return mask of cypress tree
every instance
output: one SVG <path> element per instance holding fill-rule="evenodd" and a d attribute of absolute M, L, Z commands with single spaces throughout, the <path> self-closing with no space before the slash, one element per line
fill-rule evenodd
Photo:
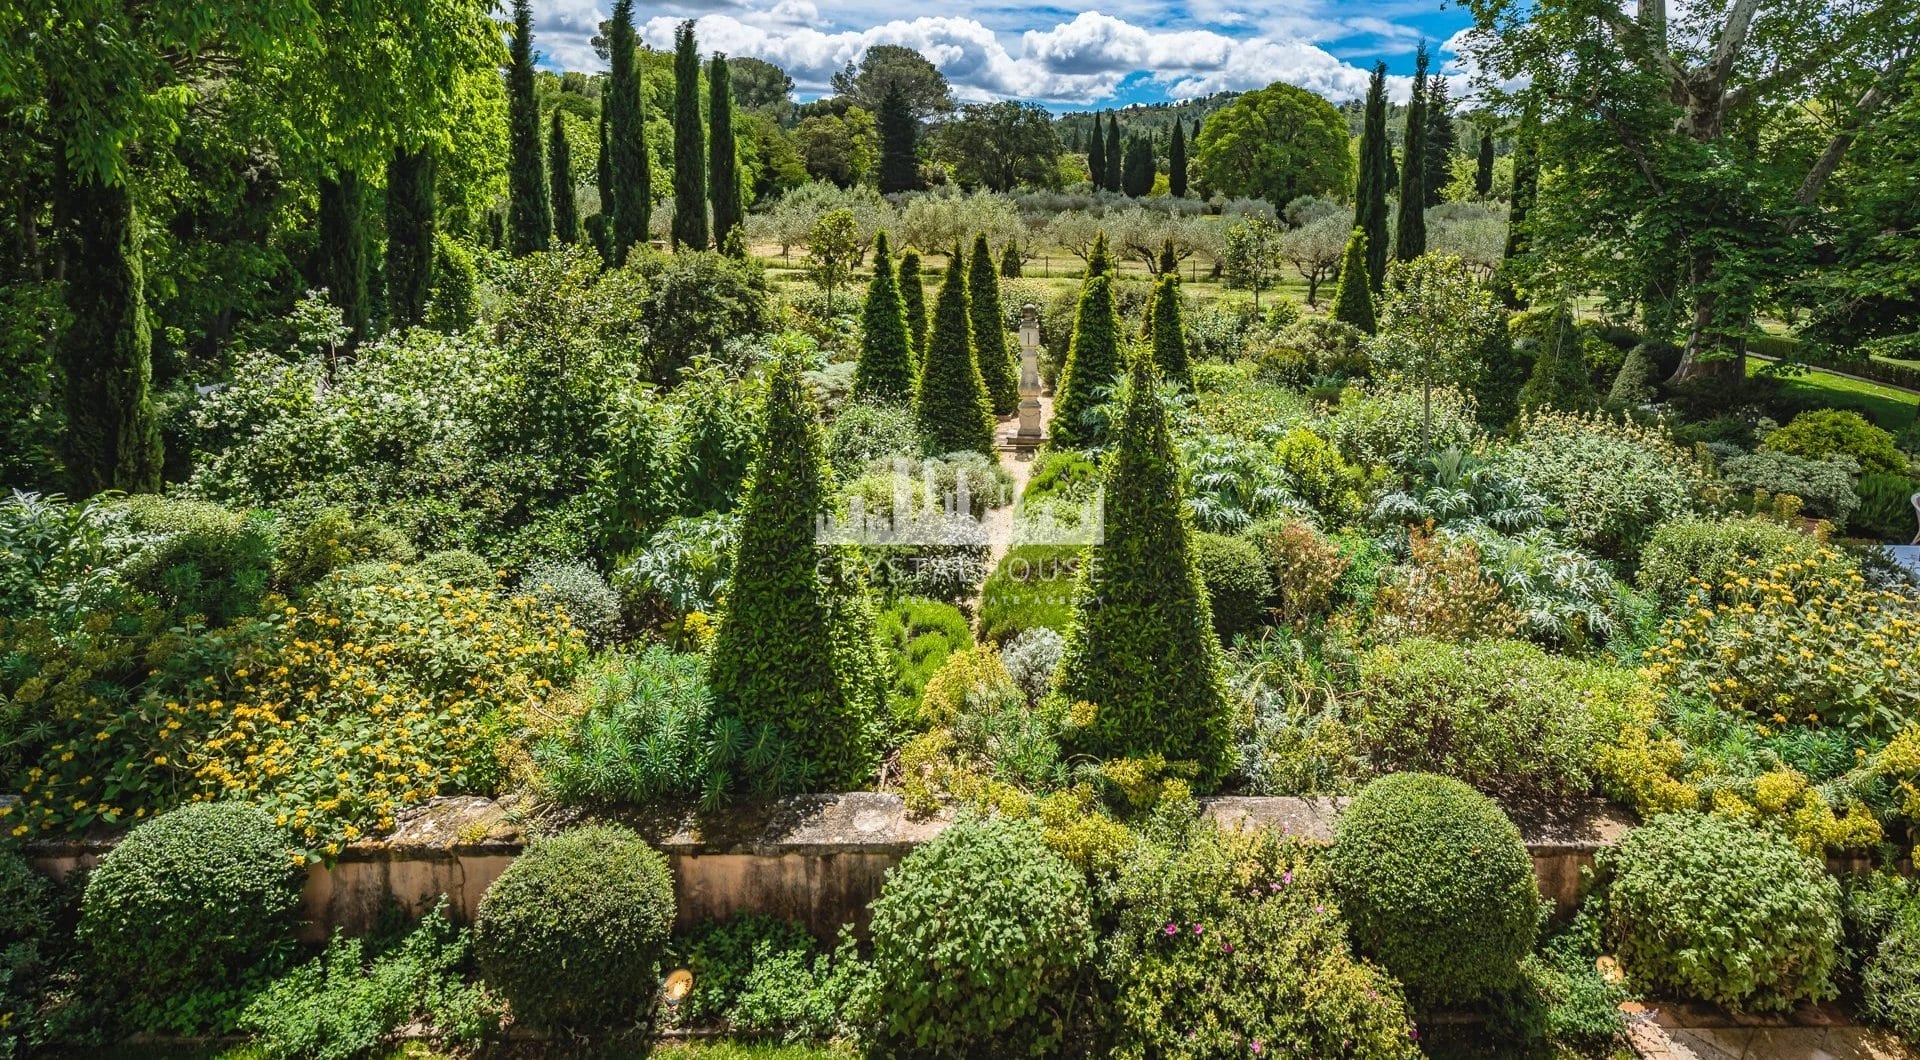
<path fill-rule="evenodd" d="M 1185 336 L 1180 281 L 1176 273 L 1163 273 L 1157 282 L 1150 306 L 1152 347 L 1155 364 L 1164 365 L 1166 377 L 1192 389 Z"/>
<path fill-rule="evenodd" d="M 672 219 L 672 235 L 675 246 L 703 250 L 709 246 L 706 176 L 706 144 L 700 109 L 699 90 L 700 64 L 692 19 L 682 22 L 676 31 L 674 140 L 674 211 Z"/>
<path fill-rule="evenodd" d="M 916 250 L 908 248 L 902 256 L 898 272 L 898 284 L 905 308 L 907 323 L 912 342 L 911 352 L 916 372 L 925 354 L 929 329 L 923 281 L 921 275 L 921 258 Z"/>
<path fill-rule="evenodd" d="M 976 357 L 993 413 L 997 416 L 1011 415 L 1019 405 L 1018 378 L 1007 342 L 996 267 L 985 233 L 976 236 L 969 264 L 968 285 L 970 312 Z"/>
<path fill-rule="evenodd" d="M 918 122 L 899 80 L 889 80 L 876 104 L 875 123 L 880 142 L 878 185 L 882 194 L 916 190 L 920 184 L 917 157 Z"/>
<path fill-rule="evenodd" d="M 1016 279 L 1023 275 L 1022 260 L 1019 250 L 1015 241 L 1009 238 L 1003 249 L 1000 267 L 1000 275 L 1005 278 Z"/>
<path fill-rule="evenodd" d="M 1092 128 L 1087 155 L 1087 162 L 1090 180 L 1096 190 L 1105 190 L 1106 154 L 1103 129 L 1100 115 L 1096 113 L 1093 119 Z"/>
<path fill-rule="evenodd" d="M 571 161 L 571 148 L 565 134 L 562 112 L 556 109 L 551 116 L 549 140 L 549 157 L 551 192 L 555 239 L 566 244 L 578 243 L 580 236 L 579 217 L 575 192 L 575 182 Z"/>
<path fill-rule="evenodd" d="M 1127 140 L 1123 162 L 1123 192 L 1130 197 L 1137 198 L 1146 196 L 1151 192 L 1156 172 L 1151 141 L 1148 137 L 1136 136 Z"/>
<path fill-rule="evenodd" d="M 1425 165 L 1423 183 L 1426 206 L 1435 206 L 1444 201 L 1444 191 L 1452 179 L 1452 162 L 1458 148 L 1458 136 L 1454 126 L 1447 82 L 1443 76 L 1435 75 L 1429 79 L 1426 101 L 1425 142 L 1423 146 Z"/>
<path fill-rule="evenodd" d="M 609 109 L 604 99 L 597 118 L 596 185 L 600 193 L 602 217 L 610 217 L 610 208 L 614 195 L 614 185 L 611 166 L 612 157 L 609 147 L 608 114 Z"/>
<path fill-rule="evenodd" d="M 1493 186 L 1494 154 L 1494 142 L 1491 132 L 1482 130 L 1479 142 L 1474 183 L 1475 196 L 1483 198 L 1490 194 Z"/>
<path fill-rule="evenodd" d="M 386 225 L 387 233 L 385 280 L 387 293 L 386 308 L 390 321 L 401 328 L 420 324 L 425 320 L 433 279 L 436 221 L 434 189 L 435 157 L 430 146 L 414 149 L 396 147 L 387 165 Z"/>
<path fill-rule="evenodd" d="M 515 257 L 549 248 L 553 222 L 548 194 L 548 181 L 543 161 L 537 102 L 535 98 L 530 0 L 514 0 L 514 29 L 508 78 L 509 134 L 509 250 Z"/>
<path fill-rule="evenodd" d="M 607 151 L 613 194 L 603 197 L 603 210 L 611 216 L 615 262 L 624 262 L 631 247 L 648 241 L 652 208 L 650 162 L 645 141 L 645 116 L 640 73 L 637 63 L 632 0 L 615 0 L 608 34 L 610 69 L 603 104 L 607 118 Z"/>
<path fill-rule="evenodd" d="M 1107 399 L 1123 368 L 1120 349 L 1120 324 L 1108 275 L 1094 274 L 1083 284 L 1067 355 L 1056 390 L 1055 411 L 1050 429 L 1054 442 L 1065 447 L 1088 447 L 1098 442 L 1099 430 L 1087 421 L 1088 413 Z"/>
<path fill-rule="evenodd" d="M 104 491 L 151 492 L 161 488 L 163 445 L 151 398 L 152 343 L 146 309 L 137 212 L 128 184 L 82 183 L 73 175 L 60 150 L 55 151 L 55 209 L 66 261 L 63 287 L 71 321 L 58 335 L 56 353 L 65 380 L 64 399 L 67 421 L 61 447 L 69 493 L 77 499 Z"/>
<path fill-rule="evenodd" d="M 873 644 L 873 615 L 866 591 L 843 547 L 817 545 L 816 520 L 830 505 L 819 423 L 794 363 L 782 358 L 771 371 L 758 452 L 744 500 L 730 586 L 709 669 L 715 716 L 731 726 L 752 751 L 736 765 L 749 772 L 726 785 L 773 793 L 803 790 L 843 790 L 865 783 L 874 768 L 873 720 L 880 707 L 881 669 Z"/>
<path fill-rule="evenodd" d="M 1196 766 L 1196 786 L 1205 791 L 1226 775 L 1232 753 L 1231 716 L 1222 675 L 1221 652 L 1204 587 L 1191 556 L 1191 532 L 1182 503 L 1179 468 L 1151 355 L 1145 352 L 1133 362 L 1126 402 L 1104 470 L 1104 541 L 1089 549 L 1060 663 L 1058 687 L 1069 701 L 1085 701 L 1097 707 L 1084 750 L 1100 758 L 1161 756 Z"/>
<path fill-rule="evenodd" d="M 1519 407 L 1522 414 L 1545 408 L 1568 411 L 1583 411 L 1594 407 L 1597 399 L 1589 377 L 1577 324 L 1569 306 L 1563 303 L 1556 309 L 1548 338 L 1541 344 L 1531 373 L 1519 394 Z"/>
<path fill-rule="evenodd" d="M 724 55 L 716 53 L 709 62 L 709 196 L 712 208 L 713 239 L 716 246 L 724 251 L 729 248 L 729 238 L 736 235 L 742 223 L 744 197 L 740 182 L 733 122 L 733 101 L 730 88 L 730 70 Z"/>
<path fill-rule="evenodd" d="M 1176 116 L 1173 125 L 1172 136 L 1169 147 L 1169 190 L 1171 195 L 1177 198 L 1185 198 L 1188 190 L 1188 174 L 1187 145 L 1183 121 Z"/>
<path fill-rule="evenodd" d="M 1533 113 L 1529 110 L 1523 113 L 1516 136 L 1508 231 L 1501 262 L 1494 285 L 1506 304 L 1516 308 L 1524 304 L 1513 282 L 1513 271 L 1519 259 L 1528 253 L 1529 239 L 1527 220 L 1537 187 L 1536 126 Z"/>
<path fill-rule="evenodd" d="M 929 455 L 970 450 L 992 455 L 994 423 L 989 397 L 974 351 L 965 258 L 959 245 L 955 244 L 938 293 L 934 318 L 912 406 L 924 451 Z"/>
<path fill-rule="evenodd" d="M 1377 63 L 1370 81 L 1361 140 L 1354 226 L 1366 234 L 1366 273 L 1373 288 L 1378 290 L 1384 281 L 1388 252 L 1388 172 L 1391 162 L 1386 126 L 1385 63 Z"/>
<path fill-rule="evenodd" d="M 1112 192 L 1122 191 L 1123 148 L 1116 114 L 1109 111 L 1106 140 L 1107 148 L 1105 156 L 1104 185 L 1105 190 Z"/>
<path fill-rule="evenodd" d="M 323 177 L 318 181 L 319 271 L 322 285 L 327 288 L 330 302 L 342 312 L 343 322 L 350 332 L 349 345 L 365 340 L 369 330 L 368 283 L 362 185 L 356 170 L 342 169 L 330 177 Z"/>
<path fill-rule="evenodd" d="M 863 335 L 852 388 L 853 396 L 858 399 L 870 398 L 903 404 L 911 401 L 915 387 L 915 370 L 907 319 L 907 309 L 895 276 L 886 233 L 882 231 L 875 236 L 873 276 L 869 283 L 862 313 Z"/>
<path fill-rule="evenodd" d="M 1345 250 L 1331 316 L 1335 319 L 1351 325 L 1370 335 L 1377 329 L 1372 299 L 1372 288 L 1365 269 L 1369 239 L 1363 229 L 1355 228 Z"/>
<path fill-rule="evenodd" d="M 1425 190 L 1425 171 L 1426 105 L 1428 54 L 1423 43 L 1417 53 L 1412 99 L 1407 114 L 1400 171 L 1399 206 L 1393 254 L 1397 261 L 1411 261 L 1426 251 L 1426 234 L 1424 218 Z"/>

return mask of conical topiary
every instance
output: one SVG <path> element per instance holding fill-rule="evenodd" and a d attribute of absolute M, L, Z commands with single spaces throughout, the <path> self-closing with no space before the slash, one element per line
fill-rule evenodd
<path fill-rule="evenodd" d="M 1616 407 L 1637 406 L 1652 401 L 1656 396 L 1654 383 L 1655 366 L 1644 344 L 1637 344 L 1630 350 L 1616 376 L 1608 397 L 1608 404 Z"/>
<path fill-rule="evenodd" d="M 1008 347 L 995 264 L 985 234 L 976 237 L 969 265 L 968 290 L 975 353 L 981 376 L 986 386 L 992 411 L 997 417 L 1010 415 L 1018 408 L 1019 398 L 1017 377 Z"/>
<path fill-rule="evenodd" d="M 912 406 L 924 451 L 929 455 L 970 450 L 992 455 L 994 421 L 986 388 L 974 354 L 964 256 L 958 244 L 953 249 L 937 298 L 935 315 Z"/>
<path fill-rule="evenodd" d="M 1179 470 L 1151 354 L 1143 352 L 1133 366 L 1125 405 L 1104 470 L 1104 541 L 1089 550 L 1059 668 L 1058 689 L 1071 701 L 1095 704 L 1095 718 L 1084 734 L 1088 752 L 1099 758 L 1161 756 L 1195 765 L 1197 785 L 1210 788 L 1226 774 L 1232 752 L 1231 718 L 1221 672 L 1221 654 L 1204 588 L 1191 558 L 1190 531 L 1181 496 Z"/>
<path fill-rule="evenodd" d="M 1158 281 L 1150 304 L 1152 325 L 1151 337 L 1155 362 L 1162 367 L 1166 377 L 1190 389 L 1192 384 L 1187 355 L 1180 282 L 1176 274 L 1163 274 Z"/>
<path fill-rule="evenodd" d="M 794 364 L 783 357 L 771 371 L 758 456 L 746 489 L 732 576 L 711 659 L 710 682 L 729 786 L 767 792 L 847 790 L 868 780 L 875 765 L 874 730 L 881 704 L 883 673 L 875 647 L 872 609 L 863 583 L 843 546 L 819 546 L 815 518 L 828 508 L 827 474 L 817 419 Z"/>
<path fill-rule="evenodd" d="M 907 323 L 911 340 L 911 352 L 916 369 L 924 357 L 929 329 L 924 287 L 921 275 L 921 258 L 916 250 L 909 248 L 903 253 L 898 269 L 897 282 L 905 306 Z"/>
<path fill-rule="evenodd" d="M 1377 329 L 1367 267 L 1368 239 L 1364 229 L 1355 228 L 1346 247 L 1331 315 L 1336 320 L 1349 324 L 1370 335 Z"/>
<path fill-rule="evenodd" d="M 1091 410 L 1107 399 L 1107 392 L 1117 381 L 1122 365 L 1119 341 L 1119 321 L 1109 277 L 1097 274 L 1083 285 L 1065 365 L 1061 370 L 1051 427 L 1052 440 L 1061 446 L 1084 447 L 1097 443 L 1097 429 L 1086 420 Z"/>
<path fill-rule="evenodd" d="M 1021 278 L 1023 274 L 1023 264 L 1019 249 L 1013 240 L 1009 239 L 1004 246 L 1000 266 L 1001 277 L 1013 279 Z"/>
<path fill-rule="evenodd" d="M 1112 262 L 1106 237 L 1103 231 L 1097 231 L 1095 240 L 1088 256 L 1084 275 L 1087 279 L 1111 273 Z"/>
<path fill-rule="evenodd" d="M 897 283 L 885 231 L 880 231 L 875 238 L 873 272 L 863 308 L 863 336 L 852 389 L 854 398 L 870 398 L 899 403 L 911 401 L 915 387 L 915 375 L 910 336 L 907 328 L 906 307 Z"/>
<path fill-rule="evenodd" d="M 1597 400 L 1588 373 L 1577 323 L 1569 306 L 1562 304 L 1556 311 L 1546 337 L 1539 347 L 1532 371 L 1519 396 L 1519 408 L 1524 415 L 1545 408 L 1567 411 L 1583 411 L 1594 407 Z"/>

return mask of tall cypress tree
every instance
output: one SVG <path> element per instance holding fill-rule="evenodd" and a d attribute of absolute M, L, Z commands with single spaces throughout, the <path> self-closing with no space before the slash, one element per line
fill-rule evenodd
<path fill-rule="evenodd" d="M 1156 174 L 1152 144 L 1149 138 L 1142 136 L 1134 136 L 1127 141 L 1123 159 L 1122 189 L 1127 196 L 1137 198 L 1146 196 L 1151 192 Z"/>
<path fill-rule="evenodd" d="M 912 341 L 911 352 L 917 372 L 925 353 L 929 328 L 920 256 L 916 250 L 908 248 L 902 256 L 898 272 L 898 283 L 906 312 L 909 331 Z"/>
<path fill-rule="evenodd" d="M 1400 165 L 1399 205 L 1393 255 L 1397 261 L 1411 261 L 1426 252 L 1425 205 L 1425 161 L 1427 72 L 1429 57 L 1423 42 L 1417 53 L 1413 92 L 1406 118 L 1403 152 Z"/>
<path fill-rule="evenodd" d="M 318 221 L 319 233 L 318 266 L 322 285 L 327 288 L 330 302 L 340 310 L 349 333 L 349 344 L 356 344 L 365 339 L 369 331 L 368 278 L 363 188 L 357 171 L 343 168 L 331 177 L 322 177 L 318 182 Z"/>
<path fill-rule="evenodd" d="M 976 357 L 993 413 L 998 416 L 1010 415 L 1017 409 L 1019 402 L 1017 375 L 1007 341 L 997 271 L 986 235 L 977 235 L 969 262 L 968 282 L 971 319 Z"/>
<path fill-rule="evenodd" d="M 1475 196 L 1484 198 L 1490 194 L 1493 186 L 1494 156 L 1494 144 L 1491 132 L 1482 130 L 1479 142 L 1474 183 Z"/>
<path fill-rule="evenodd" d="M 1213 626 L 1210 606 L 1191 554 L 1191 532 L 1181 498 L 1180 472 L 1151 354 L 1143 352 L 1133 364 L 1126 401 L 1104 472 L 1104 542 L 1091 547 L 1080 577 L 1073 616 L 1059 664 L 1059 687 L 1069 701 L 1091 702 L 1096 708 L 1083 750 L 1102 758 L 1161 756 L 1196 766 L 1196 785 L 1203 790 L 1217 784 L 1229 767 L 1232 750 L 1231 715 L 1222 674 L 1221 650 Z"/>
<path fill-rule="evenodd" d="M 1120 323 L 1111 287 L 1111 277 L 1095 273 L 1083 284 L 1067 355 L 1056 390 L 1055 411 L 1050 429 L 1054 443 L 1069 447 L 1087 447 L 1099 442 L 1099 430 L 1087 420 L 1089 412 L 1107 399 L 1123 368 L 1120 350 Z"/>
<path fill-rule="evenodd" d="M 535 97 L 530 0 L 514 0 L 514 29 L 508 78 L 509 134 L 509 250 L 517 256 L 549 248 L 553 223 L 546 170 L 543 163 L 538 107 Z"/>
<path fill-rule="evenodd" d="M 562 112 L 556 108 L 551 116 L 549 140 L 549 166 L 555 238 L 570 245 L 579 241 L 580 231 L 570 144 L 565 134 Z"/>
<path fill-rule="evenodd" d="M 1391 163 L 1386 124 L 1386 63 L 1376 63 L 1367 94 L 1360 151 L 1354 226 L 1366 234 L 1366 274 L 1376 290 L 1383 284 L 1388 256 L 1388 173 Z"/>
<path fill-rule="evenodd" d="M 403 328 L 424 322 L 432 284 L 435 246 L 435 157 L 430 146 L 416 148 L 396 147 L 387 166 L 386 225 L 386 309 L 391 323 Z"/>
<path fill-rule="evenodd" d="M 923 450 L 929 455 L 970 450 L 992 455 L 994 422 L 988 393 L 974 352 L 965 258 L 959 244 L 952 249 L 937 299 L 931 334 L 920 371 L 913 408 Z"/>
<path fill-rule="evenodd" d="M 1101 118 L 1099 114 L 1095 112 L 1087 155 L 1087 163 L 1091 182 L 1096 190 L 1105 190 L 1106 158 L 1106 149 Z"/>
<path fill-rule="evenodd" d="M 887 82 L 876 105 L 875 123 L 880 142 L 880 154 L 877 178 L 880 192 L 888 194 L 915 190 L 920 186 L 917 153 L 918 123 L 899 80 L 895 79 Z"/>
<path fill-rule="evenodd" d="M 1184 131 L 1184 122 L 1176 116 L 1169 146 L 1169 193 L 1176 198 L 1185 198 L 1188 190 L 1188 174 L 1187 143 Z"/>
<path fill-rule="evenodd" d="M 614 0 L 609 31 L 609 75 L 603 103 L 607 117 L 607 151 L 613 195 L 603 197 L 603 211 L 611 214 L 615 262 L 624 262 L 632 245 L 644 245 L 649 237 L 652 204 L 650 162 L 645 141 L 644 101 L 636 53 L 633 0 Z"/>
<path fill-rule="evenodd" d="M 843 790 L 867 781 L 876 762 L 871 738 L 883 677 L 873 640 L 872 610 L 865 587 L 841 547 L 822 547 L 816 541 L 816 519 L 829 508 L 828 482 L 818 421 L 795 364 L 784 358 L 771 369 L 758 452 L 742 508 L 729 592 L 716 636 L 709 672 L 716 716 L 733 724 L 746 744 L 761 751 L 735 764 L 750 772 L 729 785 L 770 793 L 804 790 Z"/>
<path fill-rule="evenodd" d="M 725 250 L 729 245 L 729 238 L 740 228 L 744 207 L 744 197 L 740 182 L 733 122 L 733 102 L 730 86 L 730 70 L 724 55 L 716 53 L 709 62 L 708 72 L 709 94 L 709 196 L 712 208 L 713 239 L 716 247 Z"/>
<path fill-rule="evenodd" d="M 1452 180 L 1452 164 L 1459 145 L 1451 111 L 1448 84 L 1443 76 L 1435 75 L 1429 79 L 1426 105 L 1425 169 L 1423 184 L 1426 206 L 1435 206 L 1443 202 L 1445 189 Z"/>
<path fill-rule="evenodd" d="M 1109 111 L 1106 142 L 1104 189 L 1111 192 L 1122 191 L 1123 149 L 1116 113 Z"/>
<path fill-rule="evenodd" d="M 1331 314 L 1334 319 L 1351 325 L 1370 335 L 1376 330 L 1376 320 L 1372 300 L 1372 286 L 1365 267 L 1368 259 L 1368 237 L 1363 229 L 1356 228 L 1351 235 L 1345 251 Z"/>
<path fill-rule="evenodd" d="M 1517 260 L 1527 254 L 1530 241 L 1527 220 L 1537 188 L 1537 165 L 1535 137 L 1538 129 L 1533 113 L 1530 109 L 1522 114 L 1516 135 L 1508 230 L 1501 262 L 1494 285 L 1507 305 L 1517 308 L 1524 304 L 1514 283 L 1513 271 L 1517 266 Z"/>
<path fill-rule="evenodd" d="M 57 358 L 65 379 L 66 430 L 61 445 L 69 494 L 77 499 L 108 490 L 151 492 L 160 489 L 163 463 L 162 441 L 151 398 L 152 341 L 146 312 L 137 210 L 127 183 L 80 182 L 57 149 L 55 153 L 55 212 L 65 257 L 64 288 L 72 320 L 58 335 Z"/>
<path fill-rule="evenodd" d="M 1155 364 L 1164 365 L 1166 377 L 1191 389 L 1192 385 L 1185 336 L 1180 281 L 1176 273 L 1163 272 L 1156 284 L 1151 306 L 1152 346 Z"/>
<path fill-rule="evenodd" d="M 886 232 L 881 230 L 875 237 L 872 278 L 869 283 L 862 312 L 863 333 L 851 394 L 858 399 L 873 399 L 902 403 L 911 402 L 916 385 L 912 341 L 907 322 L 907 308 L 896 279 Z"/>
<path fill-rule="evenodd" d="M 682 21 L 676 31 L 674 139 L 674 211 L 672 221 L 672 235 L 675 246 L 703 250 L 709 245 L 706 178 L 706 144 L 700 109 L 699 88 L 700 67 L 693 20 Z"/>

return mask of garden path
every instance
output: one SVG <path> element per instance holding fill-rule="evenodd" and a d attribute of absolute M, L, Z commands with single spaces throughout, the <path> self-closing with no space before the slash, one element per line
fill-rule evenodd
<path fill-rule="evenodd" d="M 988 576 L 995 570 L 1010 548 L 1013 535 L 1013 511 L 1030 478 L 1037 449 L 1016 447 L 1004 442 L 1019 426 L 1016 415 L 999 421 L 995 428 L 996 453 L 1001 467 L 1012 476 L 1011 503 L 989 510 L 982 521 L 988 538 L 989 550 Z M 1043 393 L 1040 397 L 1042 431 L 1050 424 L 1053 410 L 1053 396 Z"/>

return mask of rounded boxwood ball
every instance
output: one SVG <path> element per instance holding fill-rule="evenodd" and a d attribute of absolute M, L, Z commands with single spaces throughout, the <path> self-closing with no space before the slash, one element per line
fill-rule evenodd
<path fill-rule="evenodd" d="M 1628 976 L 1641 988 L 1692 997 L 1737 1009 L 1785 1010 L 1802 1001 L 1830 997 L 1840 935 L 1839 886 L 1821 865 L 1800 853 L 1787 837 L 1719 816 L 1685 813 L 1659 816 L 1632 831 L 1600 864 L 1609 875 L 1605 929 Z"/>
<path fill-rule="evenodd" d="M 475 926 L 475 951 L 485 981 L 505 996 L 517 1021 L 552 1030 L 587 1031 L 625 1026 L 648 1012 L 657 992 L 660 963 L 675 917 L 673 882 L 666 858 L 625 827 L 598 824 L 535 840 L 487 890 L 480 904 Z"/>
<path fill-rule="evenodd" d="M 95 982 L 133 1000 L 136 1010 L 146 1001 L 160 1003 L 202 990 L 214 991 L 238 982 L 294 940 L 300 923 L 300 894 L 305 875 L 304 863 L 288 836 L 259 807 L 235 802 L 189 804 L 158 816 L 134 829 L 103 857 L 87 879 L 76 935 Z"/>
<path fill-rule="evenodd" d="M 1490 799 L 1455 779 L 1428 774 L 1402 773 L 1373 780 L 1354 799 L 1339 819 L 1328 864 L 1357 948 L 1381 962 L 1425 1006 L 1470 1002 L 1515 984 L 1519 961 L 1532 950 L 1544 912 L 1529 856 L 1514 823 Z"/>
<path fill-rule="evenodd" d="M 1273 587 L 1265 562 L 1252 542 L 1242 538 L 1197 531 L 1191 537 L 1193 561 L 1208 591 L 1215 630 L 1222 642 L 1230 642 L 1234 636 L 1254 630 L 1266 616 L 1266 604 Z"/>

